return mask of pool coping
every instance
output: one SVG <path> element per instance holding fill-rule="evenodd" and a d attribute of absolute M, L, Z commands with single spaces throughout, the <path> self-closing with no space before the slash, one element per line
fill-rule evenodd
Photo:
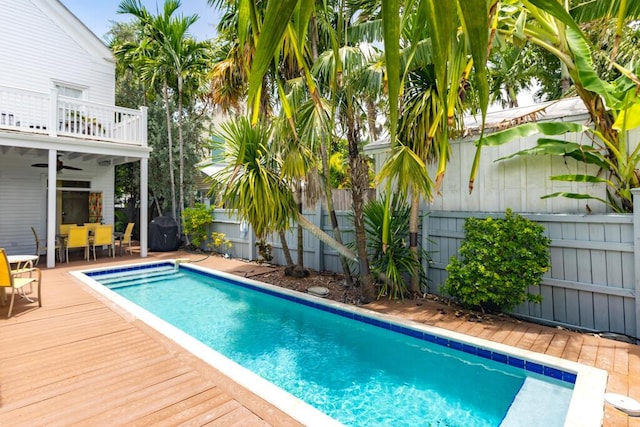
<path fill-rule="evenodd" d="M 604 414 L 604 396 L 607 379 L 606 371 L 567 360 L 514 347 L 388 315 L 295 291 L 193 264 L 182 264 L 182 266 L 193 271 L 231 281 L 313 307 L 422 339 L 446 347 L 465 352 L 557 379 L 575 383 L 569 408 L 564 426 L 601 426 Z M 148 266 L 174 265 L 175 259 L 131 264 L 117 268 L 96 268 L 70 272 L 76 278 L 120 308 L 127 314 L 142 321 L 235 381 L 305 425 L 313 426 L 342 425 L 334 419 L 222 355 L 184 332 L 117 294 L 90 277 L 98 271 L 126 271 L 150 268 Z M 531 369 L 526 366 L 519 366 L 518 360 L 528 363 Z M 509 356 L 513 356 L 514 364 L 510 363 Z M 558 372 L 568 378 L 557 377 Z M 548 368 L 540 372 L 540 366 Z M 418 331 L 414 335 L 407 331 Z"/>

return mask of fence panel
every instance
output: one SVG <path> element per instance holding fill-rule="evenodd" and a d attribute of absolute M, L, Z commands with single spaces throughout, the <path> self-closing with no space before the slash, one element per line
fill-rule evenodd
<path fill-rule="evenodd" d="M 532 214 L 524 216 L 544 226 L 547 236 L 551 239 L 550 252 L 552 266 L 539 287 L 531 287 L 530 292 L 543 296 L 541 304 L 523 303 L 514 310 L 514 314 L 547 322 L 597 331 L 606 331 L 636 336 L 635 272 L 634 268 L 633 215 L 558 215 Z M 434 261 L 427 273 L 432 281 L 431 290 L 438 293 L 447 275 L 445 268 L 451 256 L 455 256 L 464 235 L 464 219 L 472 215 L 465 212 L 432 211 L 429 216 L 428 245 Z M 501 214 L 473 214 L 479 217 L 501 216 Z"/>
<path fill-rule="evenodd" d="M 634 234 L 634 218 L 632 214 L 611 215 L 582 215 L 522 214 L 544 226 L 546 235 L 552 240 L 550 247 L 551 269 L 545 275 L 540 287 L 531 287 L 530 292 L 543 296 L 542 304 L 524 303 L 514 309 L 514 314 L 531 320 L 594 331 L 609 331 L 635 337 L 638 332 L 638 303 L 635 298 L 637 281 L 634 260 L 637 255 L 634 251 Z M 503 214 L 433 211 L 424 216 L 422 238 L 423 246 L 431 253 L 432 263 L 428 266 L 429 292 L 440 293 L 447 276 L 446 268 L 452 256 L 456 256 L 464 236 L 465 219 L 472 216 L 482 217 L 493 216 L 498 217 Z M 217 209 L 211 231 L 224 232 L 234 246 L 230 252 L 233 257 L 251 260 L 258 259 L 253 232 L 250 227 L 244 227 L 229 211 Z M 322 271 L 343 272 L 337 253 L 330 247 L 321 243 L 305 229 L 303 235 L 305 267 Z M 355 238 L 349 211 L 338 211 L 337 216 L 344 244 L 351 244 Z M 333 236 L 328 214 L 322 207 L 304 213 L 308 220 Z M 267 237 L 266 242 L 272 245 L 273 264 L 285 265 L 285 258 L 279 236 L 275 234 Z M 297 225 L 284 234 L 294 262 L 297 258 Z"/>

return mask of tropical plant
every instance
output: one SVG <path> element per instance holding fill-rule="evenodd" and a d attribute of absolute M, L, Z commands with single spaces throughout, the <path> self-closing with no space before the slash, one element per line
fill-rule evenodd
<path fill-rule="evenodd" d="M 196 249 L 200 249 L 202 245 L 207 239 L 207 227 L 213 223 L 213 208 L 208 208 L 203 204 L 197 204 L 193 207 L 187 208 L 184 209 L 182 214 L 183 228 L 184 233 L 187 238 L 187 244 L 192 246 Z"/>
<path fill-rule="evenodd" d="M 496 31 L 511 40 L 527 41 L 547 50 L 559 59 L 565 76 L 571 79 L 576 94 L 582 99 L 591 119 L 592 129 L 579 125 L 558 123 L 555 127 L 532 125 L 490 136 L 488 141 L 480 137 L 470 181 L 471 189 L 477 169 L 480 151 L 483 146 L 504 144 L 511 137 L 540 131 L 546 135 L 561 135 L 568 132 L 584 132 L 591 137 L 593 146 L 546 138 L 540 139 L 537 146 L 520 152 L 515 155 L 547 154 L 572 157 L 587 166 L 596 165 L 596 170 L 584 168 L 586 172 L 555 176 L 551 179 L 573 182 L 605 184 L 607 195 L 606 199 L 583 193 L 561 192 L 550 194 L 545 197 L 560 196 L 576 199 L 594 199 L 604 202 L 613 210 L 619 212 L 629 212 L 632 208 L 631 189 L 639 185 L 637 166 L 640 154 L 627 139 L 627 131 L 639 125 L 638 114 L 640 107 L 638 69 L 626 68 L 615 61 L 618 39 L 608 63 L 620 73 L 620 77 L 613 82 L 604 80 L 597 75 L 587 37 L 578 24 L 607 18 L 615 14 L 617 23 L 616 36 L 620 36 L 628 19 L 640 17 L 640 7 L 636 2 L 616 1 L 607 3 L 599 1 L 581 3 L 569 11 L 559 2 L 549 1 L 533 1 L 511 9 L 503 8 L 498 16 L 500 24 Z"/>
<path fill-rule="evenodd" d="M 370 257 L 371 266 L 374 276 L 381 284 L 378 291 L 378 297 L 388 295 L 389 299 L 397 299 L 409 294 L 406 281 L 412 277 L 416 277 L 421 284 L 426 285 L 426 277 L 421 265 L 421 259 L 428 260 L 427 252 L 422 252 L 423 257 L 416 260 L 411 251 L 408 244 L 410 207 L 396 194 L 390 196 L 386 193 L 381 200 L 372 201 L 365 205 L 364 211 L 367 234 L 367 244 Z M 391 243 L 383 251 L 383 223 L 387 204 L 391 211 L 391 225 L 389 229 L 390 235 L 387 240 Z M 390 197 L 392 199 L 388 204 L 385 200 Z"/>
<path fill-rule="evenodd" d="M 160 53 L 164 52 L 161 43 L 164 38 L 161 34 L 161 30 L 164 24 L 179 7 L 179 2 L 175 0 L 167 0 L 164 5 L 163 15 L 154 16 L 143 6 L 140 0 L 122 0 L 118 9 L 119 14 L 130 14 L 136 18 L 140 26 L 140 38 L 136 41 L 128 41 L 121 44 L 111 46 L 118 61 L 138 70 L 145 87 L 149 90 L 154 90 L 158 81 L 161 81 L 168 144 L 167 152 L 168 156 L 171 198 L 171 211 L 173 218 L 177 218 L 176 203 L 173 152 L 173 139 L 169 92 L 169 82 L 171 78 L 171 72 L 170 59 Z"/>
<path fill-rule="evenodd" d="M 465 236 L 459 251 L 459 257 L 452 257 L 447 268 L 449 275 L 442 289 L 465 306 L 484 310 L 508 310 L 525 301 L 540 302 L 542 296 L 529 293 L 527 288 L 539 285 L 543 274 L 550 268 L 549 249 L 550 240 L 544 234 L 544 227 L 507 209 L 504 219 L 496 219 L 489 217 L 482 219 L 472 217 L 465 220 Z"/>
<path fill-rule="evenodd" d="M 518 155 L 547 155 L 573 158 L 579 162 L 578 172 L 569 174 L 552 176 L 552 180 L 605 185 L 607 197 L 603 198 L 586 193 L 558 192 L 543 197 L 560 196 L 575 199 L 593 199 L 605 203 L 614 212 L 630 212 L 632 208 L 631 189 L 640 185 L 637 167 L 640 157 L 640 149 L 628 139 L 628 131 L 640 125 L 640 98 L 639 94 L 640 84 L 637 73 L 640 68 L 628 69 L 614 62 L 610 62 L 621 75 L 614 81 L 607 81 L 600 78 L 596 73 L 592 57 L 592 51 L 578 25 L 560 5 L 551 8 L 551 12 L 537 10 L 536 19 L 554 28 L 554 33 L 531 30 L 529 38 L 532 42 L 545 46 L 560 59 L 572 81 L 576 92 L 582 99 L 591 119 L 590 126 L 573 123 L 546 123 L 530 124 L 489 135 L 478 142 L 477 161 L 481 147 L 507 143 L 514 137 L 531 135 L 538 132 L 548 136 L 562 135 L 569 132 L 585 133 L 589 141 L 589 145 L 556 139 L 540 138 L 536 146 L 516 153 L 508 158 Z M 472 182 L 477 170 L 477 162 L 472 172 Z M 635 13 L 640 13 L 640 8 L 636 8 Z"/>
<path fill-rule="evenodd" d="M 261 122 L 253 126 L 245 116 L 221 124 L 213 140 L 220 143 L 221 163 L 228 165 L 212 177 L 223 185 L 221 198 L 229 208 L 238 210 L 240 220 L 245 220 L 251 224 L 258 239 L 263 239 L 270 233 L 288 229 L 292 219 L 347 259 L 355 259 L 353 252 L 329 236 L 299 213 L 288 183 L 281 178 L 281 160 L 275 155 L 278 151 L 271 148 L 272 134 L 270 126 Z"/>
<path fill-rule="evenodd" d="M 203 79 L 208 68 L 210 46 L 208 42 L 197 42 L 189 36 L 189 27 L 199 19 L 197 15 L 185 16 L 176 14 L 181 5 L 180 0 L 166 0 L 161 14 L 155 15 L 149 13 L 140 0 L 122 0 L 117 13 L 133 15 L 139 24 L 140 36 L 137 40 L 111 44 L 118 62 L 130 67 L 135 68 L 148 91 L 154 91 L 159 81 L 162 87 L 168 147 L 166 152 L 168 156 L 172 217 L 178 218 L 185 204 L 184 198 L 185 188 L 185 160 L 187 156 L 184 149 L 185 97 L 188 104 L 193 104 L 194 95 L 201 91 Z M 176 202 L 173 138 L 173 112 L 177 113 L 179 180 L 179 203 Z M 171 103 L 171 98 L 175 98 L 175 103 Z"/>

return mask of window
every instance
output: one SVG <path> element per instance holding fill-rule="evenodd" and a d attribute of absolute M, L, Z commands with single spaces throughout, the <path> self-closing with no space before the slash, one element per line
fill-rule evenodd
<path fill-rule="evenodd" d="M 59 83 L 55 83 L 55 87 L 58 91 L 58 94 L 64 96 L 80 99 L 84 99 L 84 89 L 78 86 L 73 86 Z"/>

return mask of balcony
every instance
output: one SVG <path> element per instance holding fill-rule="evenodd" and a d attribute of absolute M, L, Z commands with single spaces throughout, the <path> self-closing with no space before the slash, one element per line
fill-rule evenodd
<path fill-rule="evenodd" d="M 118 143 L 139 146 L 147 146 L 146 130 L 147 126 L 146 107 L 137 110 L 97 103 L 59 95 L 55 88 L 49 93 L 34 92 L 0 85 L 0 131 L 7 130 L 58 137 L 59 136 Z"/>

